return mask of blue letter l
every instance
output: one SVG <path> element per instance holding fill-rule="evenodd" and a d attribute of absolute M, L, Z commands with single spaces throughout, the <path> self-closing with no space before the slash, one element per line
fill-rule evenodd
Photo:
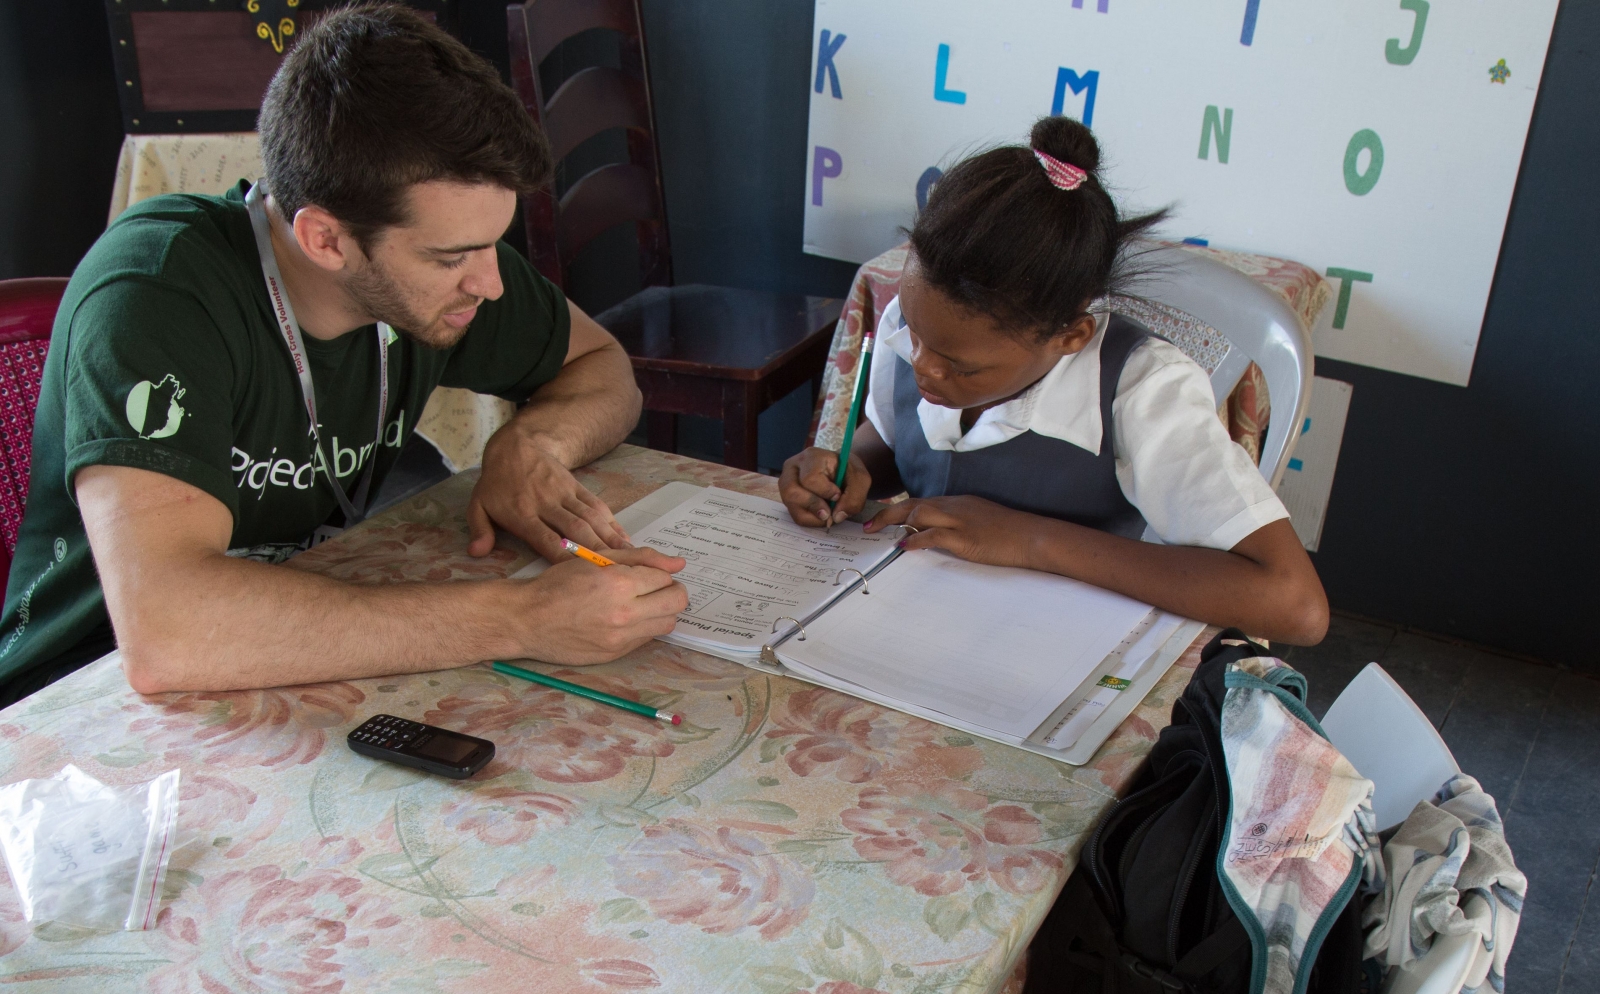
<path fill-rule="evenodd" d="M 949 44 L 939 44 L 937 55 L 934 94 L 934 100 L 963 105 L 966 101 L 966 92 L 947 89 L 946 85 L 951 51 Z"/>

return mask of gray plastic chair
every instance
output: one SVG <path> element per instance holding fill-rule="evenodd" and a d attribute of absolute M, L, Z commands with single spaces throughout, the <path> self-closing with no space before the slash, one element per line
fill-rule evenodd
<path fill-rule="evenodd" d="M 1281 297 L 1241 272 L 1199 254 L 1174 247 L 1143 243 L 1136 250 L 1135 266 L 1148 274 L 1135 283 L 1137 298 L 1113 297 L 1111 309 L 1140 321 L 1172 342 L 1207 370 L 1218 407 L 1224 403 L 1252 360 L 1263 371 L 1272 414 L 1261 452 L 1260 473 L 1275 488 L 1283 476 L 1309 406 L 1312 382 L 1312 351 L 1309 334 L 1299 318 Z"/>
<path fill-rule="evenodd" d="M 1373 808 L 1379 831 L 1401 824 L 1418 802 L 1432 799 L 1442 784 L 1461 771 L 1446 743 L 1428 718 L 1390 675 L 1374 661 L 1365 667 L 1330 706 L 1321 723 L 1331 743 L 1341 751 L 1362 776 L 1374 781 Z M 1382 985 L 1382 994 L 1457 994 L 1477 963 L 1491 955 L 1477 934 L 1435 935 L 1427 953 L 1404 968 L 1391 968 Z"/>

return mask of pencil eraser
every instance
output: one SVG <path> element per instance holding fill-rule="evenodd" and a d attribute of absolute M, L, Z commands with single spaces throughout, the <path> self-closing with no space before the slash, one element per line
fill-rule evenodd
<path fill-rule="evenodd" d="M 682 716 L 675 714 L 672 716 L 671 723 L 674 725 L 678 725 L 682 723 Z"/>

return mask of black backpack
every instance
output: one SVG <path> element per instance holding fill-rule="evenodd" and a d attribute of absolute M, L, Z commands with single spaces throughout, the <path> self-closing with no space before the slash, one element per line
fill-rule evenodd
<path fill-rule="evenodd" d="M 1216 872 L 1218 847 L 1227 827 L 1229 787 L 1220 731 L 1227 665 L 1234 660 L 1272 654 L 1236 629 L 1227 629 L 1208 643 L 1189 686 L 1174 705 L 1171 724 L 1161 733 L 1129 795 L 1107 813 L 1084 846 L 1079 863 L 1031 946 L 1025 994 L 1248 994 L 1252 968 L 1252 940 L 1225 897 Z M 1358 901 L 1350 900 L 1318 950 L 1305 994 L 1353 994 L 1360 989 L 1362 940 Z"/>

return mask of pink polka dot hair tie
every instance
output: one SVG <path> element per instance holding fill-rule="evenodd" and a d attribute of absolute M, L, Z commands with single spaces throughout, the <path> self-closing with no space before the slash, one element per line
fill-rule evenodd
<path fill-rule="evenodd" d="M 1088 177 L 1088 173 L 1080 168 L 1064 162 L 1038 149 L 1033 149 L 1033 153 L 1043 167 L 1052 185 L 1059 189 L 1067 191 L 1075 190 L 1083 184 Z"/>

